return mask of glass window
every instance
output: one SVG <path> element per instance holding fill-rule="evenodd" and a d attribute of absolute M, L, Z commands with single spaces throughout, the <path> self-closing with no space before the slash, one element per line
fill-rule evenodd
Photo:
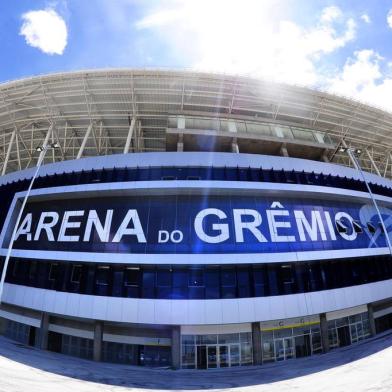
<path fill-rule="evenodd" d="M 250 343 L 242 343 L 241 346 L 241 365 L 250 365 L 253 363 L 252 346 Z"/>
<path fill-rule="evenodd" d="M 58 265 L 57 263 L 51 263 L 49 273 L 49 277 L 48 279 L 52 281 L 56 280 L 57 275 Z"/>
<path fill-rule="evenodd" d="M 207 344 L 217 344 L 217 335 L 215 334 L 209 334 L 207 335 L 197 335 L 196 338 L 196 344 L 200 345 Z"/>
<path fill-rule="evenodd" d="M 226 286 L 234 286 L 236 285 L 236 281 L 235 270 L 236 269 L 232 268 L 223 267 L 221 270 L 221 284 L 223 287 Z"/>
<path fill-rule="evenodd" d="M 238 297 L 243 298 L 250 297 L 250 283 L 249 270 L 246 266 L 246 268 L 238 268 L 237 272 L 238 290 Z"/>
<path fill-rule="evenodd" d="M 17 277 L 19 274 L 19 269 L 20 261 L 18 259 L 14 259 L 13 264 L 13 274 L 12 272 L 13 277 Z"/>
<path fill-rule="evenodd" d="M 265 267 L 261 265 L 259 266 L 254 266 L 253 269 L 254 292 L 254 297 L 261 297 L 266 295 L 267 293 L 266 278 L 266 274 Z"/>
<path fill-rule="evenodd" d="M 72 267 L 71 278 L 71 282 L 74 283 L 80 283 L 82 271 L 82 266 L 80 265 L 73 265 Z"/>
<path fill-rule="evenodd" d="M 196 346 L 194 345 L 184 345 L 183 343 L 182 348 L 182 365 L 181 363 L 182 368 L 189 369 L 194 369 L 196 365 L 196 361 L 195 350 Z"/>
<path fill-rule="evenodd" d="M 29 276 L 29 280 L 32 281 L 36 279 L 37 273 L 37 261 L 33 261 L 30 263 Z"/>
<path fill-rule="evenodd" d="M 140 268 L 138 267 L 126 267 L 125 271 L 124 282 L 125 286 L 138 286 L 139 284 L 140 272 Z"/>
<path fill-rule="evenodd" d="M 205 271 L 205 298 L 208 299 L 216 299 L 220 298 L 220 278 L 219 269 L 217 268 L 211 267 L 207 267 Z"/>
<path fill-rule="evenodd" d="M 161 268 L 157 269 L 157 286 L 171 286 L 171 269 L 159 269 Z"/>
<path fill-rule="evenodd" d="M 274 361 L 275 359 L 274 341 L 272 332 L 262 332 L 262 355 L 263 363 L 268 362 Z"/>
<path fill-rule="evenodd" d="M 312 329 L 312 335 L 311 333 L 312 341 L 312 350 L 313 354 L 317 353 L 321 353 L 322 351 L 321 333 L 319 332 L 320 330 L 317 331 Z"/>
<path fill-rule="evenodd" d="M 225 267 L 221 269 L 221 290 L 222 298 L 235 298 L 236 296 L 236 278 L 235 269 L 233 268 L 229 268 Z"/>
<path fill-rule="evenodd" d="M 110 267 L 108 266 L 98 266 L 97 271 L 96 280 L 96 284 L 99 285 L 108 285 L 109 281 L 109 277 Z"/>
<path fill-rule="evenodd" d="M 310 141 L 314 142 L 315 140 L 314 136 L 312 132 L 313 131 L 299 129 L 297 128 L 291 128 L 295 139 L 298 139 Z"/>
<path fill-rule="evenodd" d="M 295 292 L 294 285 L 294 278 L 291 264 L 285 264 L 280 266 L 279 277 L 280 282 L 282 286 L 282 293 L 285 294 L 290 294 Z"/>
<path fill-rule="evenodd" d="M 269 290 L 269 295 L 274 296 L 274 295 L 278 295 L 278 289 L 277 270 L 277 266 L 272 264 L 268 265 L 268 270 Z"/>
<path fill-rule="evenodd" d="M 181 338 L 182 344 L 193 344 L 191 345 L 195 344 L 195 335 L 181 335 Z"/>
<path fill-rule="evenodd" d="M 202 269 L 191 269 L 189 272 L 189 286 L 204 286 L 204 274 Z"/>
<path fill-rule="evenodd" d="M 152 269 L 143 269 L 142 277 L 143 287 L 143 298 L 154 298 L 155 296 L 155 271 Z"/>
<path fill-rule="evenodd" d="M 273 127 L 275 135 L 278 137 L 284 138 L 293 139 L 293 134 L 290 128 L 288 127 L 282 126 L 278 126 L 274 125 Z"/>
<path fill-rule="evenodd" d="M 157 298 L 163 299 L 167 299 L 171 298 L 172 292 L 171 288 L 172 284 L 171 285 L 172 278 L 171 280 L 172 270 L 169 268 L 164 267 L 166 268 L 158 268 L 157 271 Z"/>
<path fill-rule="evenodd" d="M 238 343 L 239 341 L 239 334 L 237 333 L 233 333 L 229 334 L 219 334 L 218 337 L 218 342 L 219 344 L 230 343 Z"/>

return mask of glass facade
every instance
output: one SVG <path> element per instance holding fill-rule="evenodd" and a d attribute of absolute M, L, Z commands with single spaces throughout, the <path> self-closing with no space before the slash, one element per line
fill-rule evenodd
<path fill-rule="evenodd" d="M 62 334 L 61 352 L 64 354 L 78 357 L 86 359 L 93 359 L 93 340 L 80 337 L 73 336 Z"/>
<path fill-rule="evenodd" d="M 247 264 L 233 266 L 187 265 L 125 265 L 111 264 L 105 265 L 89 263 L 56 262 L 15 258 L 11 259 L 6 281 L 10 283 L 59 291 L 102 296 L 160 299 L 218 299 L 260 297 L 301 293 L 346 287 L 375 282 L 392 278 L 392 265 L 390 256 L 373 256 L 308 262 Z"/>
<path fill-rule="evenodd" d="M 181 340 L 181 364 L 182 368 L 193 369 L 204 369 L 241 366 L 250 365 L 253 363 L 252 350 L 252 340 L 250 331 L 241 333 L 216 334 L 196 335 L 182 335 Z"/>
<path fill-rule="evenodd" d="M 305 128 L 291 127 L 290 126 L 264 123 L 247 121 L 232 119 L 225 119 L 215 118 L 187 117 L 189 116 L 179 118 L 174 116 L 169 118 L 169 127 L 192 130 L 211 130 L 223 132 L 231 132 L 233 128 L 240 133 L 246 133 L 259 134 L 281 138 L 307 141 L 326 144 L 331 144 L 333 143 L 329 135 L 323 132 Z M 179 126 L 179 120 L 183 122 L 182 126 Z"/>
<path fill-rule="evenodd" d="M 27 325 L 17 322 L 11 320 L 7 320 L 6 327 L 4 334 L 7 337 L 18 342 L 25 344 L 29 344 L 30 330 L 31 326 Z"/>
<path fill-rule="evenodd" d="M 328 321 L 328 333 L 329 343 L 330 349 L 346 346 L 364 339 L 371 336 L 369 320 L 368 314 L 369 313 L 365 312 L 360 314 L 350 316 Z"/>
<path fill-rule="evenodd" d="M 305 357 L 322 352 L 321 335 L 320 327 L 319 323 L 308 323 L 310 324 L 300 326 L 266 330 L 262 330 L 262 359 L 263 363 L 286 360 L 286 359 Z"/>

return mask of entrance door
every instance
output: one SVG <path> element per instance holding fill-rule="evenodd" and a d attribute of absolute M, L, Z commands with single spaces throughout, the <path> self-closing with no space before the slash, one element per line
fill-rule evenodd
<path fill-rule="evenodd" d="M 220 367 L 229 367 L 230 365 L 229 350 L 229 346 L 223 345 L 221 346 L 219 346 L 219 363 Z"/>
<path fill-rule="evenodd" d="M 197 369 L 206 369 L 207 367 L 207 346 L 197 346 Z"/>
<path fill-rule="evenodd" d="M 294 357 L 293 341 L 292 338 L 283 338 L 281 339 L 276 339 L 275 342 L 275 355 L 276 361 L 286 360 Z"/>
<path fill-rule="evenodd" d="M 210 368 L 217 368 L 218 364 L 217 359 L 218 361 L 217 354 L 217 346 L 215 345 L 211 346 L 207 346 L 207 367 Z"/>
<path fill-rule="evenodd" d="M 298 358 L 308 356 L 312 355 L 311 354 L 311 353 L 310 335 L 306 334 L 306 335 L 297 336 L 294 338 L 295 344 L 295 357 Z"/>
<path fill-rule="evenodd" d="M 239 366 L 240 364 L 240 348 L 238 344 L 233 344 L 231 345 L 230 346 L 230 366 Z"/>
<path fill-rule="evenodd" d="M 48 350 L 60 353 L 62 348 L 62 334 L 50 331 L 49 330 L 48 337 Z"/>
<path fill-rule="evenodd" d="M 30 326 L 29 335 L 29 340 L 28 344 L 31 346 L 35 346 L 36 332 L 36 327 L 32 326 Z"/>
<path fill-rule="evenodd" d="M 349 328 L 348 326 L 345 326 L 337 328 L 338 338 L 339 343 L 339 347 L 347 346 L 351 344 L 350 333 Z"/>

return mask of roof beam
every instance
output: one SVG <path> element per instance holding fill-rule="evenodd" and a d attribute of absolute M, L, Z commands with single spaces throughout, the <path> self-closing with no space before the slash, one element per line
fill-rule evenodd
<path fill-rule="evenodd" d="M 81 158 L 87 142 L 89 136 L 93 127 L 93 123 L 90 123 L 87 129 L 81 145 L 78 152 L 76 159 L 80 159 Z"/>
<path fill-rule="evenodd" d="M 126 154 L 129 152 L 131 142 L 135 127 L 136 121 L 136 116 L 132 117 L 132 118 L 128 133 L 123 153 Z"/>
<path fill-rule="evenodd" d="M 371 164 L 375 170 L 378 176 L 381 176 L 381 174 L 374 160 L 373 159 L 373 158 L 367 149 L 365 151 L 371 163 Z"/>
<path fill-rule="evenodd" d="M 6 172 L 9 159 L 11 152 L 12 146 L 14 142 L 16 134 L 16 129 L 14 129 L 11 135 L 11 137 L 10 142 L 9 142 L 7 151 L 3 166 L 1 175 L 4 175 Z"/>

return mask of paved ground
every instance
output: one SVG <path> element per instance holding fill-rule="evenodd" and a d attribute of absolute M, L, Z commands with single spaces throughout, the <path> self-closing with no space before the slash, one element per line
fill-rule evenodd
<path fill-rule="evenodd" d="M 392 332 L 385 335 L 348 347 L 333 351 L 328 354 L 256 367 L 204 371 L 186 370 L 175 371 L 169 370 L 155 370 L 87 361 L 49 352 L 45 352 L 21 345 L 0 336 L 0 391 L 9 392 L 21 391 L 30 392 L 69 392 L 111 391 L 172 390 L 207 390 L 277 392 L 299 391 L 303 392 L 392 391 Z"/>

